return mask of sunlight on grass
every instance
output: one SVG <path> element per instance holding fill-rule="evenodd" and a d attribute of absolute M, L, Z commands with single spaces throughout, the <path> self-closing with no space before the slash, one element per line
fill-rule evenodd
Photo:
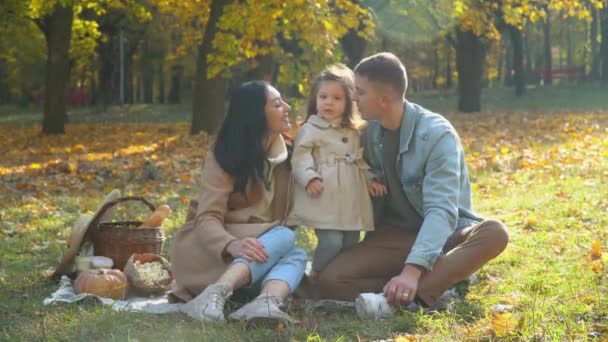
<path fill-rule="evenodd" d="M 238 323 L 223 325 L 195 322 L 177 314 L 163 316 L 117 313 L 94 302 L 71 306 L 43 307 L 42 300 L 56 289 L 56 284 L 44 280 L 43 273 L 57 264 L 71 225 L 81 213 L 93 211 L 106 192 L 115 187 L 126 193 L 143 195 L 155 204 L 168 203 L 174 210 L 163 226 L 168 238 L 164 250 L 165 256 L 171 248 L 171 238 L 185 217 L 187 200 L 197 195 L 197 182 L 207 140 L 206 136 L 189 136 L 186 123 L 128 125 L 120 124 L 98 126 L 90 124 L 69 125 L 65 136 L 39 138 L 34 127 L 16 130 L 15 126 L 0 126 L 0 132 L 10 138 L 0 143 L 0 151 L 8 151 L 0 167 L 0 185 L 2 195 L 0 210 L 0 339 L 15 340 L 21 339 L 80 340 L 84 339 L 135 340 L 344 340 L 416 339 L 429 341 L 488 340 L 499 337 L 509 340 L 578 340 L 607 338 L 608 294 L 608 215 L 608 113 L 537 114 L 528 112 L 500 112 L 471 115 L 453 114 L 447 115 L 461 134 L 474 184 L 474 201 L 478 212 L 487 217 L 495 217 L 507 223 L 511 237 L 510 245 L 504 253 L 479 271 L 480 282 L 471 286 L 465 303 L 457 304 L 452 311 L 432 314 L 404 312 L 390 319 L 376 322 L 361 321 L 350 311 L 316 311 L 301 301 L 292 302 L 290 311 L 301 321 L 296 325 L 255 326 Z M 298 234 L 299 244 L 311 251 L 317 241 L 313 230 L 300 230 Z M 507 316 L 497 316 L 490 311 L 495 304 L 513 305 Z M 145 209 L 128 207 L 119 212 L 126 216 L 142 215 Z M 50 164 L 51 160 L 61 160 L 68 164 Z"/>

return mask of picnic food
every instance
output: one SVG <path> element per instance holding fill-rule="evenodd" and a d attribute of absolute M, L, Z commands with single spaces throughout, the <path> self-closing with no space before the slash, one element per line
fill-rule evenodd
<path fill-rule="evenodd" d="M 81 272 L 74 282 L 74 288 L 77 294 L 84 293 L 88 293 L 97 295 L 101 297 L 106 297 L 116 299 L 122 299 L 126 298 L 128 285 L 127 278 L 120 270 L 112 269 L 99 269 L 95 270 L 86 270 Z"/>
<path fill-rule="evenodd" d="M 169 280 L 171 279 L 169 272 L 165 269 L 161 262 L 157 261 L 143 263 L 138 260 L 134 262 L 134 265 L 137 269 L 139 273 L 141 281 L 145 287 L 150 288 L 161 286 Z"/>
<path fill-rule="evenodd" d="M 148 227 L 153 228 L 161 226 L 163 220 L 167 217 L 171 210 L 168 205 L 161 205 L 156 208 L 156 210 L 146 218 L 140 226 L 141 228 Z"/>
<path fill-rule="evenodd" d="M 135 292 L 148 295 L 165 292 L 173 279 L 170 270 L 172 265 L 165 259 L 158 254 L 150 253 L 144 253 L 140 254 L 134 254 L 130 257 L 125 266 L 124 272 L 128 279 L 131 287 Z"/>

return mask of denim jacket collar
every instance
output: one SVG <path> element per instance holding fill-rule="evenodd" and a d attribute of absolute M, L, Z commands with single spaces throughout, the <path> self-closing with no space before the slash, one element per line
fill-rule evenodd
<path fill-rule="evenodd" d="M 400 148 L 399 153 L 401 154 L 407 152 L 409 148 L 410 143 L 414 134 L 414 130 L 416 121 L 416 110 L 412 104 L 406 101 L 404 105 L 403 114 L 400 131 Z"/>

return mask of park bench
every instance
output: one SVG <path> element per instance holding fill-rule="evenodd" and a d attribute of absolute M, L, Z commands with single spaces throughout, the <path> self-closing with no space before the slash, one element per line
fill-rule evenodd
<path fill-rule="evenodd" d="M 573 67 L 568 67 L 549 69 L 539 69 L 538 74 L 540 81 L 544 83 L 550 77 L 553 79 L 558 79 L 579 80 L 585 77 L 585 66 L 575 66 Z"/>

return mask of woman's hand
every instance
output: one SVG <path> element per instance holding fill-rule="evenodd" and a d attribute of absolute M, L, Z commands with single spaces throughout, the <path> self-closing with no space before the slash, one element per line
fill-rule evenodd
<path fill-rule="evenodd" d="M 258 239 L 254 238 L 245 238 L 241 239 L 238 239 L 231 242 L 226 246 L 226 250 L 234 259 L 239 257 L 251 262 L 256 262 L 262 264 L 268 262 L 268 255 L 262 243 Z"/>
<path fill-rule="evenodd" d="M 379 197 L 387 194 L 387 189 L 385 185 L 376 181 L 373 181 L 369 183 L 368 188 L 369 194 L 373 197 Z"/>
<path fill-rule="evenodd" d="M 308 195 L 313 198 L 318 198 L 321 194 L 323 192 L 324 188 L 322 181 L 318 178 L 315 178 L 310 181 L 309 181 L 305 189 Z"/>

